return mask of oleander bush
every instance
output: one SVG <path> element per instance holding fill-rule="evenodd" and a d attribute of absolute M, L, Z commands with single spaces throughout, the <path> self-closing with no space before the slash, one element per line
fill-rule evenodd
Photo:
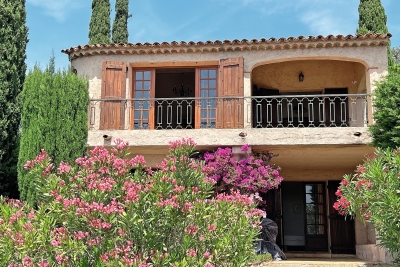
<path fill-rule="evenodd" d="M 336 193 L 338 200 L 333 207 L 343 215 L 349 215 L 360 219 L 365 222 L 371 222 L 374 226 L 377 232 L 377 238 L 381 241 L 379 245 L 387 249 L 399 263 L 400 258 L 400 246 L 399 248 L 400 237 L 400 150 L 382 149 L 377 149 L 374 155 L 366 158 L 363 165 L 357 166 L 357 172 L 353 175 L 346 175 Z"/>
<path fill-rule="evenodd" d="M 90 151 L 89 155 L 78 159 L 72 165 L 64 162 L 54 167 L 48 155 L 44 150 L 33 160 L 26 163 L 25 168 L 30 170 L 40 196 L 37 208 L 33 209 L 18 200 L 0 199 L 0 266 L 18 267 L 33 266 L 37 267 L 56 266 L 135 266 L 139 267 L 154 266 L 192 266 L 243 266 L 253 258 L 253 242 L 259 231 L 259 219 L 264 213 L 257 209 L 257 194 L 246 195 L 234 190 L 227 192 L 214 194 L 214 180 L 205 175 L 203 162 L 189 158 L 196 145 L 190 138 L 171 142 L 169 154 L 157 167 L 156 171 L 146 167 L 145 159 L 141 156 L 127 158 L 127 143 L 117 139 L 116 146 L 109 150 L 103 147 L 97 147 Z"/>

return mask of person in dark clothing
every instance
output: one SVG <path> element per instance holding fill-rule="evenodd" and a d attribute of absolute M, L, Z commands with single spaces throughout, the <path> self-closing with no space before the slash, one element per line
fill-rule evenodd
<path fill-rule="evenodd" d="M 267 218 L 263 218 L 261 222 L 262 229 L 260 235 L 258 236 L 259 240 L 256 245 L 255 252 L 257 254 L 261 254 L 270 253 L 273 259 L 277 261 L 280 260 L 286 260 L 287 258 L 285 254 L 284 254 L 276 243 L 276 238 L 278 234 L 278 225 L 272 220 Z"/>

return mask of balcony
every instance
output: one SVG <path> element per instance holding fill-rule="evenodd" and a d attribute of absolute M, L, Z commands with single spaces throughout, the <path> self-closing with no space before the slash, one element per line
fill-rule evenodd
<path fill-rule="evenodd" d="M 252 128 L 256 129 L 267 128 L 316 128 L 349 127 L 366 127 L 368 123 L 368 103 L 371 97 L 366 94 L 320 95 L 289 95 L 254 97 L 223 97 L 201 98 L 170 98 L 122 99 L 118 98 L 108 99 L 91 99 L 89 106 L 89 130 L 142 130 L 203 129 L 247 129 Z"/>

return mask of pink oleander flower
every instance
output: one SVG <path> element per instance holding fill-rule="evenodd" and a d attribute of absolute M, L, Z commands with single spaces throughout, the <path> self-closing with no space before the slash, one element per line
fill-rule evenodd
<path fill-rule="evenodd" d="M 38 262 L 37 267 L 50 267 L 50 265 L 46 260 L 42 259 Z"/>
<path fill-rule="evenodd" d="M 133 167 L 138 167 L 136 166 L 141 165 L 143 168 L 146 164 L 146 162 L 143 156 L 142 155 L 138 155 L 136 156 L 130 160 L 128 161 L 127 165 Z"/>
<path fill-rule="evenodd" d="M 23 235 L 19 232 L 15 234 L 11 234 L 10 238 L 13 240 L 15 246 L 20 246 L 24 245 L 24 239 Z"/>
<path fill-rule="evenodd" d="M 195 250 L 191 249 L 185 254 L 189 257 L 196 257 L 196 255 L 197 255 Z"/>
<path fill-rule="evenodd" d="M 181 210 L 183 213 L 186 213 L 192 210 L 194 207 L 192 203 L 188 202 L 187 204 L 186 202 Z"/>
<path fill-rule="evenodd" d="M 58 168 L 57 167 L 58 174 L 60 174 L 69 173 L 69 172 L 71 168 L 69 164 L 64 162 L 60 162 L 60 164 Z"/>
<path fill-rule="evenodd" d="M 170 150 L 185 146 L 196 146 L 196 144 L 192 138 L 182 138 L 181 140 L 171 141 L 169 142 L 169 146 Z"/>
<path fill-rule="evenodd" d="M 34 162 L 32 161 L 27 161 L 25 165 L 24 164 L 24 169 L 29 170 L 33 168 L 34 166 Z"/>
<path fill-rule="evenodd" d="M 117 149 L 121 152 L 127 147 L 129 146 L 129 142 L 126 142 L 119 138 L 117 138 L 117 140 L 116 138 L 114 142 L 117 146 Z"/>
<path fill-rule="evenodd" d="M 211 231 L 215 231 L 217 228 L 217 226 L 216 225 L 208 224 L 207 228 L 211 233 Z"/>
<path fill-rule="evenodd" d="M 192 236 L 196 235 L 199 229 L 199 227 L 198 226 L 191 224 L 193 225 L 190 225 L 186 230 L 185 228 L 185 232 Z"/>
<path fill-rule="evenodd" d="M 24 267 L 32 267 L 34 266 L 32 260 L 28 257 L 24 257 L 26 258 L 23 258 L 22 262 Z"/>
<path fill-rule="evenodd" d="M 108 257 L 107 254 L 101 254 L 100 256 L 100 260 L 105 263 L 109 262 L 108 261 Z"/>
<path fill-rule="evenodd" d="M 54 246 L 59 246 L 61 243 L 56 240 L 58 239 L 52 239 L 50 242 L 51 245 Z"/>
<path fill-rule="evenodd" d="M 204 253 L 203 256 L 205 259 L 209 259 L 213 256 L 212 255 L 211 253 L 207 251 L 207 252 Z"/>

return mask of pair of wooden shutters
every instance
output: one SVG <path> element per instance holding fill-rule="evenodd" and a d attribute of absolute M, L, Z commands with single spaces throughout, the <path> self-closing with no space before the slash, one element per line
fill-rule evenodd
<path fill-rule="evenodd" d="M 216 106 L 217 128 L 243 128 L 244 117 L 243 114 L 244 109 L 243 92 L 243 79 L 244 75 L 243 68 L 243 57 L 220 60 L 219 69 L 219 83 L 217 96 L 224 98 L 218 100 Z M 125 129 L 126 103 L 126 62 L 120 62 L 104 61 L 102 69 L 102 100 L 100 105 L 101 109 L 100 120 L 100 129 L 113 129 L 111 130 Z M 154 96 L 155 86 L 155 71 L 151 70 L 150 88 L 151 92 L 150 96 Z M 154 114 L 150 107 L 148 122 L 150 130 L 154 128 Z M 200 128 L 200 116 L 196 119 L 196 128 Z M 201 115 L 197 108 L 202 105 L 196 105 L 196 117 Z M 196 91 L 196 97 L 200 97 L 200 87 Z M 136 82 L 134 82 L 132 92 L 136 91 Z M 199 80 L 200 76 L 195 78 Z M 130 129 L 135 129 L 131 126 Z"/>

